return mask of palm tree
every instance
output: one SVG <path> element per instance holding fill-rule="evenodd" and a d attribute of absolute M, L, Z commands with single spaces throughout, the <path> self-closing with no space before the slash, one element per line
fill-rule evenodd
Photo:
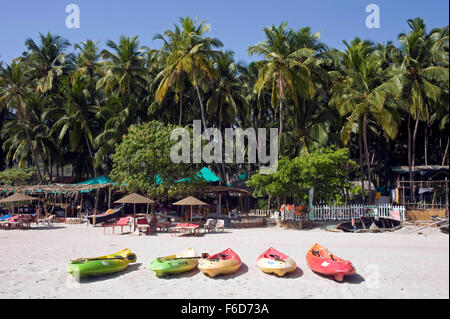
<path fill-rule="evenodd" d="M 180 18 L 180 26 L 175 25 L 175 31 L 169 30 L 164 32 L 165 37 L 159 34 L 154 38 L 164 40 L 163 50 L 167 51 L 166 67 L 161 75 L 163 78 L 156 92 L 156 97 L 157 101 L 161 101 L 170 86 L 174 84 L 185 73 L 189 74 L 196 90 L 198 101 L 200 105 L 202 124 L 207 128 L 207 123 L 205 115 L 205 109 L 201 92 L 199 81 L 204 80 L 211 82 L 216 78 L 216 73 L 211 64 L 211 58 L 218 54 L 214 49 L 224 46 L 218 39 L 204 36 L 210 29 L 210 25 L 203 21 L 197 24 L 197 19 L 187 18 Z"/>
<path fill-rule="evenodd" d="M 100 72 L 100 50 L 98 46 L 98 42 L 89 39 L 79 44 L 75 44 L 74 48 L 81 51 L 74 59 L 75 69 L 72 75 L 72 79 L 76 79 L 81 76 L 86 76 L 88 79 L 88 89 L 90 94 L 91 100 L 91 104 L 96 105 L 96 81 L 98 80 Z"/>
<path fill-rule="evenodd" d="M 40 34 L 40 45 L 37 45 L 31 38 L 26 40 L 25 44 L 28 50 L 28 51 L 24 53 L 24 58 L 31 69 L 31 76 L 36 79 L 36 91 L 44 93 L 52 89 L 54 80 L 62 75 L 67 70 L 71 68 L 68 60 L 69 56 L 65 52 L 66 48 L 70 46 L 69 42 L 59 36 L 54 36 L 49 33 L 46 35 Z"/>
<path fill-rule="evenodd" d="M 55 121 L 51 129 L 50 134 L 58 133 L 58 140 L 62 141 L 67 134 L 69 134 L 69 139 L 70 149 L 73 151 L 86 147 L 90 158 L 94 175 L 96 177 L 98 176 L 94 157 L 93 142 L 99 124 L 95 117 L 99 107 L 90 105 L 88 97 L 86 93 L 87 84 L 83 81 L 82 77 L 75 77 L 70 82 L 68 78 L 63 79 L 62 94 L 65 100 L 65 102 L 62 107 L 56 107 L 48 110 L 43 114 L 43 118 Z"/>
<path fill-rule="evenodd" d="M 240 108 L 245 108 L 247 104 L 244 94 L 243 87 L 241 80 L 239 77 L 240 66 L 234 62 L 233 58 L 234 54 L 232 51 L 226 51 L 224 52 L 219 52 L 213 64 L 218 76 L 216 81 L 212 85 L 206 105 L 209 115 L 213 118 L 218 115 L 217 124 L 216 122 L 217 128 L 221 131 L 224 126 L 230 127 L 236 122 L 236 118 Z"/>
<path fill-rule="evenodd" d="M 401 73 L 398 77 L 402 86 L 402 97 L 408 113 L 408 152 L 409 178 L 412 183 L 414 178 L 415 164 L 415 155 L 416 139 L 419 121 L 428 121 L 430 117 L 430 108 L 432 104 L 437 102 L 441 91 L 439 87 L 432 82 L 437 81 L 448 81 L 448 69 L 441 65 L 439 65 L 433 61 L 444 43 L 445 39 L 438 42 L 433 42 L 434 32 L 427 34 L 425 25 L 422 18 L 408 19 L 408 24 L 411 29 L 407 34 L 403 33 L 398 36 L 398 39 L 403 56 L 398 67 L 399 72 Z M 411 133 L 411 119 L 415 120 L 415 124 L 413 133 Z M 415 201 L 415 193 L 413 189 L 412 196 L 412 200 Z"/>
<path fill-rule="evenodd" d="M 273 107 L 279 102 L 279 123 L 280 127 L 279 132 L 280 138 L 283 131 L 283 102 L 289 97 L 297 104 L 298 100 L 297 96 L 306 99 L 310 99 L 314 93 L 314 87 L 307 61 L 313 56 L 315 50 L 304 47 L 299 47 L 298 35 L 292 30 L 286 30 L 287 23 L 283 23 L 278 27 L 264 28 L 266 39 L 265 41 L 254 46 L 248 47 L 248 52 L 251 56 L 255 54 L 264 56 L 265 60 L 258 62 L 259 74 L 254 89 L 260 94 L 264 87 L 270 86 L 272 90 L 272 96 L 271 103 Z"/>
<path fill-rule="evenodd" d="M 341 69 L 338 71 L 331 71 L 330 74 L 334 80 L 334 84 L 331 92 L 330 104 L 336 107 L 341 115 L 346 117 L 346 123 L 342 129 L 341 133 L 341 137 L 344 143 L 348 142 L 350 134 L 356 125 L 363 140 L 369 187 L 369 194 L 371 190 L 372 175 L 367 136 L 367 129 L 371 118 L 379 125 L 386 134 L 392 139 L 396 137 L 398 128 L 398 124 L 396 121 L 395 110 L 388 104 L 389 98 L 396 95 L 400 86 L 390 75 L 390 70 L 383 70 L 381 66 L 381 60 L 379 54 L 368 41 L 361 41 L 358 37 L 350 43 L 344 42 L 346 48 L 341 63 Z"/>
<path fill-rule="evenodd" d="M 29 156 L 33 153 L 27 140 L 26 130 L 28 130 L 30 136 L 31 144 L 36 151 L 37 156 L 42 160 L 45 172 L 49 178 L 51 184 L 53 175 L 52 170 L 52 163 L 60 159 L 59 153 L 54 139 L 50 134 L 50 128 L 41 120 L 41 116 L 49 99 L 34 95 L 30 95 L 27 99 L 26 103 L 28 111 L 28 123 L 24 126 L 16 117 L 6 121 L 2 131 L 2 136 L 6 139 L 2 147 L 7 153 L 7 161 L 18 162 L 19 167 L 24 167 L 25 163 L 29 160 Z"/>
<path fill-rule="evenodd" d="M 19 121 L 24 129 L 29 149 L 31 150 L 33 162 L 37 170 L 39 180 L 42 184 L 42 175 L 38 163 L 37 155 L 31 139 L 30 130 L 28 126 L 29 113 L 28 111 L 26 102 L 31 90 L 29 84 L 30 84 L 29 71 L 26 67 L 23 62 L 19 62 L 13 61 L 10 65 L 6 64 L 6 68 L 0 65 L 0 69 L 2 74 L 2 85 L 0 88 L 0 106 L 3 105 L 15 112 Z"/>
<path fill-rule="evenodd" d="M 97 83 L 97 89 L 103 88 L 106 94 L 120 96 L 124 103 L 123 107 L 129 108 L 129 111 L 137 118 L 142 115 L 141 105 L 140 100 L 147 87 L 147 82 L 144 53 L 145 47 L 139 48 L 138 36 L 130 37 L 121 37 L 118 44 L 112 41 L 108 41 L 107 46 L 113 50 L 102 50 L 101 55 L 104 59 L 101 64 L 103 75 Z"/>

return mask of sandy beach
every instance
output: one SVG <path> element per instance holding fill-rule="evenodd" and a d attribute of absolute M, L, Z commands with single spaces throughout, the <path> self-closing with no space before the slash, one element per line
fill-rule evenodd
<path fill-rule="evenodd" d="M 201 234 L 197 237 L 172 237 L 167 233 L 145 236 L 127 233 L 112 235 L 110 228 L 105 236 L 102 228 L 83 225 L 55 224 L 52 228 L 42 227 L 25 230 L 0 230 L 2 265 L 0 272 L 0 298 L 215 298 L 222 299 L 245 298 L 443 298 L 449 298 L 449 239 L 447 234 L 435 232 L 427 236 L 412 234 L 388 233 L 357 234 L 328 232 L 320 229 L 306 230 L 289 230 L 277 228 L 225 229 L 224 233 Z M 191 246 L 199 253 L 206 252 L 211 254 L 229 247 L 235 250 L 241 257 L 243 264 L 237 273 L 221 277 L 209 278 L 197 270 L 173 277 L 159 278 L 147 268 L 153 258 L 178 252 Z M 70 259 L 81 257 L 94 257 L 116 252 L 124 248 L 130 248 L 137 256 L 137 262 L 121 273 L 76 282 L 65 270 Z M 317 275 L 310 270 L 305 261 L 305 253 L 316 241 L 327 247 L 337 256 L 351 260 L 356 268 L 358 274 L 339 283 L 330 278 Z M 299 267 L 295 272 L 283 278 L 262 273 L 255 265 L 256 258 L 271 245 L 294 259 Z"/>

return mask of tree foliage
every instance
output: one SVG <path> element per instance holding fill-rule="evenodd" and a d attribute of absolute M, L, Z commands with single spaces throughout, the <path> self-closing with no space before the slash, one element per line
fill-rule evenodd
<path fill-rule="evenodd" d="M 358 169 L 358 166 L 354 161 L 349 158 L 349 152 L 347 148 L 337 149 L 331 148 L 319 148 L 310 153 L 301 155 L 291 159 L 284 156 L 279 160 L 277 173 L 266 175 L 259 174 L 253 175 L 246 184 L 254 189 L 254 196 L 259 197 L 267 195 L 274 197 L 288 196 L 299 202 L 305 203 L 307 201 L 309 189 L 314 188 L 314 200 L 329 203 L 341 203 L 359 191 L 349 180 L 349 171 Z"/>

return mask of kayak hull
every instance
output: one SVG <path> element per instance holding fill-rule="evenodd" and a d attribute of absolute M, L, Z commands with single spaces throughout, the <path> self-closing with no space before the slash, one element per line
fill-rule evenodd
<path fill-rule="evenodd" d="M 198 257 L 197 252 L 192 248 L 190 248 L 177 254 L 161 257 L 155 258 L 152 262 L 149 267 L 150 270 L 154 271 L 157 276 L 161 277 L 169 275 L 174 275 L 178 274 L 192 270 L 197 267 L 198 263 L 198 259 L 193 257 Z M 188 258 L 182 258 L 186 256 Z"/>
<path fill-rule="evenodd" d="M 308 265 L 313 271 L 327 276 L 331 276 L 337 281 L 343 281 L 344 276 L 350 276 L 356 274 L 356 270 L 350 261 L 342 259 L 329 253 L 327 249 L 323 247 L 318 244 L 316 244 L 307 252 L 306 259 Z M 317 251 L 320 252 L 320 257 L 313 254 L 313 251 Z"/>
<path fill-rule="evenodd" d="M 232 250 L 229 247 L 228 249 L 218 254 L 211 256 L 207 258 L 201 259 L 198 265 L 199 270 L 211 277 L 214 277 L 220 275 L 225 275 L 233 273 L 237 271 L 240 267 L 242 263 L 239 256 Z M 215 260 L 219 254 L 223 254 L 227 255 L 227 259 L 223 259 Z"/>
<path fill-rule="evenodd" d="M 265 273 L 271 274 L 272 273 L 277 275 L 281 277 L 288 273 L 293 272 L 297 267 L 296 263 L 292 259 L 271 247 L 258 257 L 256 264 L 259 269 Z"/>
<path fill-rule="evenodd" d="M 94 276 L 98 276 L 110 274 L 114 273 L 119 272 L 127 268 L 129 264 L 136 261 L 136 256 L 133 252 L 132 254 L 129 249 L 125 249 L 114 254 L 99 257 L 91 258 L 82 258 L 72 261 L 67 268 L 66 271 L 76 278 L 80 278 Z"/>

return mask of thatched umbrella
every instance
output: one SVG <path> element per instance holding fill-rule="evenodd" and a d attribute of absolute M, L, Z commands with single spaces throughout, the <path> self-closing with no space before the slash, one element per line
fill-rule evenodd
<path fill-rule="evenodd" d="M 26 201 L 41 200 L 38 198 L 33 197 L 23 194 L 19 193 L 15 193 L 15 194 L 8 197 L 0 200 L 0 203 L 8 203 L 15 202 L 19 203 L 20 202 Z M 19 204 L 18 205 L 18 212 L 20 211 Z"/>
<path fill-rule="evenodd" d="M 173 205 L 184 206 L 191 206 L 191 223 L 192 221 L 192 212 L 193 206 L 201 206 L 205 205 L 208 206 L 208 204 L 203 202 L 196 198 L 192 196 L 190 196 L 186 198 L 177 202 L 173 203 Z"/>
<path fill-rule="evenodd" d="M 147 204 L 147 210 L 146 215 L 148 215 L 148 204 L 152 204 L 156 203 L 152 200 L 136 193 L 132 193 L 120 199 L 115 201 L 114 203 L 127 203 L 134 204 L 134 216 L 136 213 L 136 204 Z M 135 225 L 135 220 L 134 223 Z"/>
<path fill-rule="evenodd" d="M 120 199 L 115 201 L 114 203 L 127 203 L 134 204 L 134 213 L 136 213 L 136 204 L 152 204 L 156 203 L 152 200 L 148 198 L 143 196 L 136 193 L 132 193 Z"/>

